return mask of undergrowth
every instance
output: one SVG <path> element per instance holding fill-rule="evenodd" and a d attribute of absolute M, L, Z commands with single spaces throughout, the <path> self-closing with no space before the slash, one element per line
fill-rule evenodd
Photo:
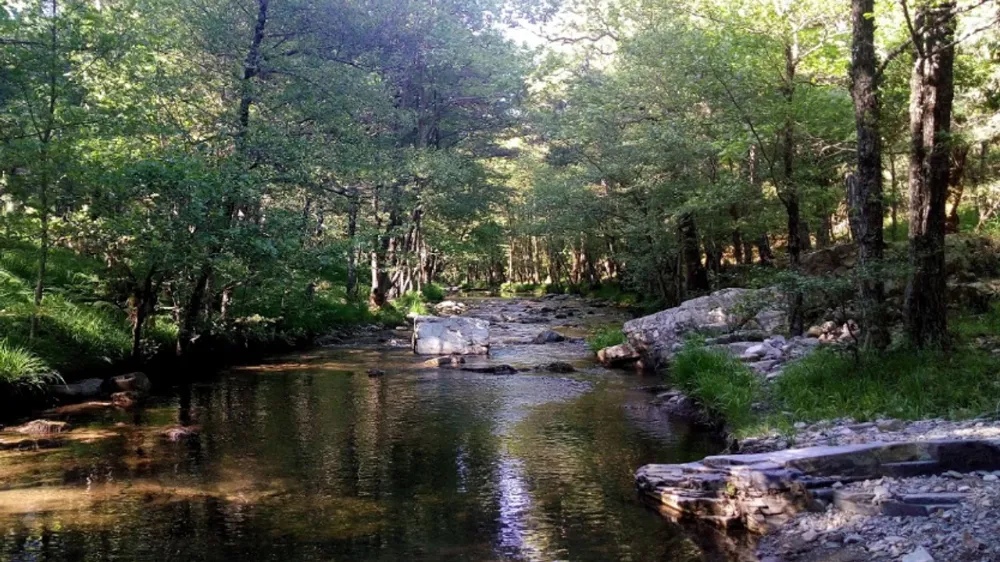
<path fill-rule="evenodd" d="M 626 338 L 621 328 L 616 325 L 610 325 L 598 329 L 586 338 L 588 345 L 592 351 L 596 352 L 605 348 L 625 343 Z"/>
<path fill-rule="evenodd" d="M 693 341 L 686 344 L 682 350 L 675 355 L 671 368 L 671 379 L 677 387 L 698 401 L 710 412 L 719 417 L 734 431 L 751 425 L 757 420 L 752 406 L 763 399 L 762 381 L 750 369 L 734 357 L 726 353 L 705 348 L 700 342 Z"/>

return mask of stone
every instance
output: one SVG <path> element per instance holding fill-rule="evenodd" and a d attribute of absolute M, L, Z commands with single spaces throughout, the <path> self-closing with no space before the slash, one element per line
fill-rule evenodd
<path fill-rule="evenodd" d="M 372 368 L 367 370 L 367 375 L 372 378 L 384 376 L 386 373 L 383 369 Z"/>
<path fill-rule="evenodd" d="M 467 306 L 463 303 L 450 300 L 445 300 L 434 306 L 434 311 L 441 315 L 455 315 L 464 313 L 467 309 Z"/>
<path fill-rule="evenodd" d="M 540 366 L 540 370 L 547 371 L 555 373 L 571 373 L 576 371 L 572 364 L 565 362 L 554 362 L 547 365 Z"/>
<path fill-rule="evenodd" d="M 987 474 L 982 477 L 983 481 L 990 482 L 996 482 L 1000 479 L 997 475 L 993 474 Z"/>
<path fill-rule="evenodd" d="M 921 546 L 909 554 L 905 555 L 902 559 L 902 562 L 934 562 L 934 559 L 929 552 L 925 548 Z"/>
<path fill-rule="evenodd" d="M 501 364 L 497 365 L 488 365 L 466 366 L 461 367 L 461 371 L 487 374 L 508 375 L 517 373 L 518 369 L 506 364 Z"/>
<path fill-rule="evenodd" d="M 415 318 L 412 343 L 414 352 L 419 355 L 487 355 L 490 347 L 489 332 L 489 322 L 479 319 L 460 317 L 447 317 L 419 316 Z"/>
<path fill-rule="evenodd" d="M 148 393 L 152 387 L 151 380 L 143 373 L 139 372 L 135 372 L 110 378 L 105 385 L 111 393 L 129 391 L 141 393 Z"/>
<path fill-rule="evenodd" d="M 195 428 L 187 427 L 175 427 L 166 429 L 161 433 L 166 440 L 173 442 L 177 442 L 191 439 L 197 437 L 198 432 Z"/>
<path fill-rule="evenodd" d="M 135 391 L 121 391 L 123 392 L 118 392 L 111 395 L 111 401 L 114 407 L 122 409 L 130 409 L 136 406 L 141 399 L 141 395 Z"/>
<path fill-rule="evenodd" d="M 808 530 L 802 534 L 802 538 L 803 542 L 810 543 L 814 542 L 818 537 L 818 533 L 813 530 Z"/>
<path fill-rule="evenodd" d="M 85 379 L 73 384 L 55 385 L 51 387 L 53 392 L 56 396 L 68 398 L 88 398 L 101 395 L 104 382 L 102 379 L 94 378 L 89 379 Z"/>
<path fill-rule="evenodd" d="M 41 419 L 29 422 L 19 426 L 8 428 L 7 431 L 24 435 L 51 435 L 66 432 L 69 428 L 68 422 L 61 422 Z"/>
<path fill-rule="evenodd" d="M 452 356 L 435 357 L 424 362 L 423 365 L 432 368 L 450 368 L 459 367 L 465 363 L 466 361 L 464 357 L 452 355 Z"/>
<path fill-rule="evenodd" d="M 626 366 L 635 363 L 641 359 L 640 355 L 632 346 L 627 343 L 620 344 L 602 349 L 597 353 L 598 362 L 607 367 L 616 368 Z"/>
<path fill-rule="evenodd" d="M 683 340 L 684 335 L 693 332 L 729 332 L 749 326 L 772 334 L 784 328 L 786 315 L 778 304 L 777 292 L 772 290 L 758 290 L 731 288 L 686 301 L 679 306 L 625 323 L 623 330 L 633 348 L 640 353 L 650 366 L 656 367 L 669 361 L 673 354 L 672 347 Z"/>
<path fill-rule="evenodd" d="M 566 338 L 563 335 L 551 330 L 546 330 L 536 335 L 536 336 L 531 342 L 535 344 L 543 344 L 563 342 Z"/>

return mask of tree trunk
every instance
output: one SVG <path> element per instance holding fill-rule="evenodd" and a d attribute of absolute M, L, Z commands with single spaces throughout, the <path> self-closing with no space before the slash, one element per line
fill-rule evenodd
<path fill-rule="evenodd" d="M 959 209 L 964 192 L 964 183 L 967 159 L 970 148 L 968 144 L 963 143 L 953 146 L 951 158 L 951 167 L 949 181 L 949 193 L 948 198 L 952 200 L 950 211 L 946 220 L 946 231 L 954 233 L 959 231 L 960 224 Z"/>
<path fill-rule="evenodd" d="M 880 350 L 888 346 L 890 339 L 885 311 L 884 283 L 878 269 L 883 259 L 884 227 L 881 144 L 879 125 L 880 110 L 875 43 L 874 0 L 852 0 L 853 30 L 851 72 L 851 92 L 854 104 L 857 136 L 857 156 L 856 173 L 848 182 L 848 198 L 851 215 L 852 234 L 858 248 L 858 298 L 861 314 L 863 347 Z"/>
<path fill-rule="evenodd" d="M 142 286 L 136 291 L 135 300 L 135 306 L 132 330 L 132 342 L 131 357 L 133 361 L 137 361 L 140 357 L 141 351 L 141 341 L 144 324 L 149 316 L 155 308 L 156 295 L 153 289 L 153 282 L 154 270 L 151 269 L 145 278 Z"/>
<path fill-rule="evenodd" d="M 784 92 L 788 112 L 783 129 L 782 160 L 783 165 L 782 198 L 787 214 L 789 267 L 793 271 L 799 270 L 802 246 L 799 197 L 793 175 L 793 166 L 795 146 L 794 129 L 794 122 L 791 115 L 795 86 L 798 57 L 797 36 L 792 43 L 785 45 L 785 82 Z M 791 336 L 801 336 L 804 330 L 803 293 L 796 289 L 790 297 L 789 308 L 789 327 Z"/>
<path fill-rule="evenodd" d="M 357 256 L 358 255 L 356 242 L 357 224 L 357 220 L 359 209 L 359 195 L 356 189 L 352 189 L 348 194 L 348 209 L 347 236 L 349 243 L 347 269 L 346 292 L 348 299 L 353 300 L 357 299 L 358 293 Z"/>
<path fill-rule="evenodd" d="M 177 342 L 177 355 L 184 355 L 188 350 L 194 338 L 197 322 L 201 309 L 212 268 L 209 262 L 205 262 L 197 278 L 191 295 L 182 313 Z"/>
<path fill-rule="evenodd" d="M 914 38 L 915 61 L 911 78 L 910 113 L 909 220 L 909 275 L 904 304 L 905 330 L 910 343 L 917 347 L 948 346 L 947 326 L 945 252 L 945 218 L 949 171 L 950 144 L 949 140 L 954 92 L 954 39 L 956 22 L 955 3 L 947 2 L 933 6 L 921 6 L 915 28 L 919 30 Z"/>
<path fill-rule="evenodd" d="M 699 237 L 694 217 L 689 213 L 684 213 L 679 219 L 679 232 L 681 241 L 685 286 L 687 292 L 705 291 L 710 289 L 707 272 L 702 263 Z"/>

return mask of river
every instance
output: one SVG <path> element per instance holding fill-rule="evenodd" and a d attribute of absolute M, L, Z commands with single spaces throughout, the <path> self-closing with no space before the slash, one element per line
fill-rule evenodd
<path fill-rule="evenodd" d="M 633 486 L 633 471 L 644 463 L 694 461 L 721 448 L 716 436 L 665 418 L 642 387 L 660 382 L 658 378 L 601 369 L 580 341 L 541 345 L 524 343 L 546 326 L 570 335 L 619 318 L 614 310 L 571 299 L 554 301 L 485 299 L 472 302 L 476 311 L 499 320 L 492 360 L 528 370 L 556 360 L 574 363 L 577 372 L 558 374 L 542 370 L 496 375 L 427 368 L 404 347 L 406 332 L 382 335 L 227 370 L 199 382 L 158 392 L 144 407 L 130 412 L 110 410 L 70 419 L 75 429 L 58 448 L 0 452 L 0 561 L 143 560 L 202 561 L 278 560 L 283 561 L 685 561 L 722 559 L 640 502 Z M 173 441 L 164 436 L 166 429 L 187 426 L 195 435 Z M 382 377 L 365 374 L 373 367 L 386 372 Z"/>

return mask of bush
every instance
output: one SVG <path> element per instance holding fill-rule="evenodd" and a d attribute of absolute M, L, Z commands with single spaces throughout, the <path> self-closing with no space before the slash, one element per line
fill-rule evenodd
<path fill-rule="evenodd" d="M 605 348 L 625 343 L 626 337 L 621 328 L 613 325 L 600 328 L 587 338 L 587 342 L 590 348 L 595 352 Z"/>
<path fill-rule="evenodd" d="M 423 297 L 427 302 L 434 303 L 438 303 L 444 300 L 446 296 L 446 289 L 437 283 L 428 283 L 423 286 L 421 292 Z"/>
<path fill-rule="evenodd" d="M 45 385 L 60 380 L 57 374 L 38 356 L 24 349 L 10 344 L 5 340 L 0 340 L 0 388 L 18 393 L 31 392 L 41 390 Z"/>
<path fill-rule="evenodd" d="M 737 359 L 729 354 L 704 348 L 700 342 L 689 342 L 674 358 L 670 372 L 673 381 L 679 388 L 714 414 L 722 417 L 731 429 L 738 432 L 742 428 L 748 427 L 756 421 L 752 406 L 763 399 L 763 389 L 759 377 Z"/>
<path fill-rule="evenodd" d="M 427 315 L 429 311 L 423 296 L 421 292 L 412 291 L 402 295 L 391 303 L 393 308 L 404 316 L 410 314 Z"/>

